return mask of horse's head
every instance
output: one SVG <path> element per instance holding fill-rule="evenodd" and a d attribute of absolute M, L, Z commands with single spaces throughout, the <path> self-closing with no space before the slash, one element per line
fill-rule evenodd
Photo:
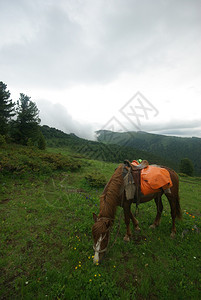
<path fill-rule="evenodd" d="M 95 223 L 92 228 L 92 232 L 94 243 L 94 251 L 95 251 L 93 263 L 99 263 L 103 257 L 105 252 L 106 252 L 108 243 L 109 241 L 109 231 L 111 223 L 111 219 L 104 217 L 97 218 L 96 214 L 93 214 L 93 216 Z"/>

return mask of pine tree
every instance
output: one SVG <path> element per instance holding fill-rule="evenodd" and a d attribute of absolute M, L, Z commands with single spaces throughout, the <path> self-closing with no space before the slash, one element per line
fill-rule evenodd
<path fill-rule="evenodd" d="M 2 135 L 6 135 L 8 134 L 9 126 L 9 122 L 11 118 L 11 117 L 15 115 L 14 109 L 14 105 L 15 105 L 10 98 L 10 93 L 7 89 L 7 85 L 0 81 L 0 134 Z"/>
<path fill-rule="evenodd" d="M 27 145 L 28 140 L 31 139 L 34 145 L 37 141 L 39 137 L 40 131 L 39 126 L 40 120 L 39 115 L 39 111 L 35 103 L 30 100 L 30 97 L 22 93 L 21 92 L 19 100 L 17 102 L 17 106 L 16 110 L 17 114 L 17 119 L 13 123 L 13 137 L 15 141 L 16 142 L 22 144 Z"/>
<path fill-rule="evenodd" d="M 44 137 L 42 133 L 43 132 L 40 132 L 38 140 L 38 148 L 41 150 L 45 150 L 46 148 L 46 142 Z"/>

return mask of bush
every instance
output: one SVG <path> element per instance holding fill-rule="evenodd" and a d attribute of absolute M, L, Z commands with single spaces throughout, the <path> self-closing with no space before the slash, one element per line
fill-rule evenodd
<path fill-rule="evenodd" d="M 0 134 L 0 146 L 2 146 L 6 145 L 6 141 L 5 136 Z"/>
<path fill-rule="evenodd" d="M 29 147 L 33 147 L 34 145 L 34 143 L 32 139 L 30 137 L 27 142 L 27 146 Z"/>
<path fill-rule="evenodd" d="M 35 174 L 52 174 L 53 171 L 57 170 L 70 171 L 74 171 L 78 170 L 81 166 L 80 161 L 71 158 L 67 156 L 63 156 L 60 154 L 42 152 L 36 149 L 23 146 L 14 145 L 8 148 L 4 149 L 0 152 L 0 169 L 2 173 L 22 174 L 28 173 Z"/>
<path fill-rule="evenodd" d="M 41 133 L 38 140 L 38 148 L 41 150 L 45 150 L 46 148 L 46 142 L 44 136 L 41 134 L 43 133 Z"/>
<path fill-rule="evenodd" d="M 188 175 L 183 173 L 179 173 L 177 174 L 181 177 L 188 177 Z"/>
<path fill-rule="evenodd" d="M 90 173 L 92 174 L 87 174 L 85 177 L 85 178 L 90 186 L 93 187 L 99 188 L 100 187 L 104 187 L 106 185 L 107 181 L 104 175 L 100 173 Z"/>

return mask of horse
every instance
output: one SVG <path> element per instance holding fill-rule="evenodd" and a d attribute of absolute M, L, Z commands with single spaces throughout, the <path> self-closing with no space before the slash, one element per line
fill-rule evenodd
<path fill-rule="evenodd" d="M 114 222 L 117 206 L 123 207 L 125 223 L 126 225 L 126 233 L 123 239 L 125 242 L 129 242 L 131 237 L 130 220 L 131 220 L 133 224 L 136 231 L 140 231 L 139 223 L 131 211 L 131 204 L 137 201 L 135 198 L 128 200 L 126 197 L 123 174 L 125 164 L 120 164 L 116 169 L 109 181 L 106 185 L 100 198 L 100 207 L 98 217 L 94 212 L 93 214 L 94 224 L 92 228 L 92 233 L 94 244 L 94 263 L 98 263 L 103 259 L 104 254 L 107 250 L 109 239 L 110 231 Z M 163 210 L 163 206 L 161 198 L 164 192 L 168 200 L 171 210 L 172 223 L 171 236 L 173 239 L 176 233 L 175 220 L 176 218 L 181 219 L 182 215 L 180 206 L 179 193 L 179 177 L 175 171 L 167 167 L 163 167 L 169 172 L 172 183 L 172 186 L 167 193 L 162 189 L 154 193 L 146 195 L 139 193 L 140 203 L 145 203 L 149 201 L 154 199 L 157 209 L 157 213 L 154 221 L 150 228 L 155 228 L 160 225 L 161 215 Z"/>

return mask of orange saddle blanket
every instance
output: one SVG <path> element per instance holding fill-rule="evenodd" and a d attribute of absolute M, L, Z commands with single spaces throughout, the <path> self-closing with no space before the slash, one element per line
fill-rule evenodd
<path fill-rule="evenodd" d="M 164 190 L 173 186 L 170 174 L 165 168 L 149 165 L 149 166 L 144 169 L 141 170 L 141 192 L 145 195 L 151 194 L 160 191 L 160 187 L 161 188 Z"/>

